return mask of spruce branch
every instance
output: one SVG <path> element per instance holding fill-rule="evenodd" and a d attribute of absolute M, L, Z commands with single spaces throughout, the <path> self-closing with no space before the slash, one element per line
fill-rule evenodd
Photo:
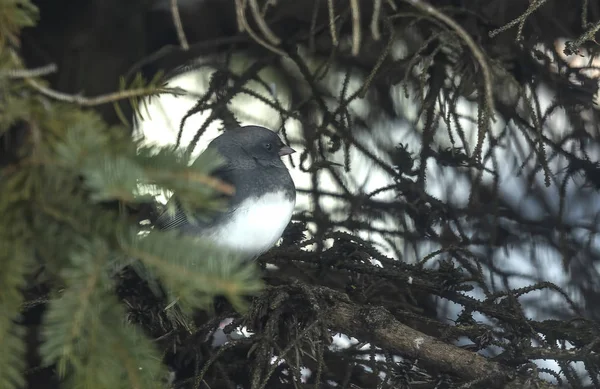
<path fill-rule="evenodd" d="M 51 291 L 43 327 L 44 339 L 41 350 L 45 366 L 56 365 L 67 385 L 79 387 L 124 388 L 158 388 L 164 369 L 161 357 L 139 329 L 123 323 L 126 316 L 124 308 L 115 296 L 112 276 L 117 263 L 131 263 L 132 252 L 117 244 L 127 230 L 143 251 L 142 262 L 155 271 L 168 290 L 186 308 L 207 307 L 216 293 L 224 294 L 241 310 L 244 305 L 239 294 L 253 294 L 262 287 L 252 263 L 245 267 L 233 258 L 199 244 L 185 245 L 176 237 L 156 238 L 152 234 L 148 240 L 138 236 L 139 226 L 118 212 L 106 208 L 106 201 L 118 200 L 120 204 L 141 201 L 139 186 L 143 184 L 177 192 L 182 201 L 194 207 L 210 207 L 214 191 L 233 192 L 231 187 L 208 176 L 222 162 L 209 152 L 192 163 L 183 152 L 169 148 L 141 147 L 119 127 L 109 127 L 93 111 L 83 111 L 69 104 L 52 102 L 43 109 L 27 111 L 30 136 L 27 151 L 18 163 L 3 170 L 0 184 L 5 195 L 0 200 L 3 222 L 0 228 L 0 240 L 3 250 L 0 255 L 2 289 L 0 293 L 0 345 L 11 352 L 0 358 L 0 384 L 10 389 L 23 387 L 25 348 L 22 328 L 13 324 L 24 304 L 21 289 L 26 285 L 24 276 L 34 268 L 29 263 L 34 256 L 44 265 L 46 278 L 59 287 Z M 28 91 L 27 85 L 16 80 L 17 91 Z M 28 99 L 30 95 L 23 93 L 20 99 Z M 36 105 L 41 99 L 33 98 Z"/>
<path fill-rule="evenodd" d="M 20 325 L 12 322 L 0 324 L 0 346 L 3 352 L 0 356 L 0 387 L 7 389 L 12 389 L 23 388 L 25 384 L 24 372 L 26 367 L 25 357 L 26 353 L 26 347 L 24 339 L 25 335 L 25 328 Z M 8 324 L 8 328 L 4 328 L 4 324 Z"/>
<path fill-rule="evenodd" d="M 600 21 L 595 23 L 591 26 L 589 26 L 588 30 L 580 36 L 574 41 L 568 41 L 565 46 L 564 54 L 569 55 L 579 54 L 579 49 L 585 41 L 593 41 L 597 43 L 595 40 L 595 36 L 600 29 Z"/>
<path fill-rule="evenodd" d="M 244 262 L 242 257 L 238 254 L 220 249 L 204 239 L 184 236 L 172 231 L 152 231 L 145 236 L 139 238 L 133 231 L 120 236 L 120 245 L 124 253 L 132 257 L 137 258 L 154 274 L 161 280 L 185 308 L 196 306 L 205 306 L 215 295 L 224 295 L 236 309 L 241 310 L 246 308 L 241 296 L 255 294 L 262 289 L 262 284 L 259 280 L 256 268 L 253 263 Z"/>
<path fill-rule="evenodd" d="M 483 80 L 485 95 L 485 102 L 489 111 L 489 115 L 493 118 L 495 107 L 493 96 L 492 80 L 492 76 L 490 68 L 487 62 L 486 56 L 480 47 L 475 42 L 471 36 L 455 21 L 451 18 L 426 2 L 422 0 L 405 0 L 405 1 L 426 14 L 436 19 L 441 21 L 452 29 L 461 39 L 471 51 L 477 62 L 480 66 L 483 74 Z"/>
<path fill-rule="evenodd" d="M 497 35 L 517 25 L 518 25 L 516 40 L 519 41 L 523 39 L 522 34 L 525 23 L 528 17 L 544 4 L 548 0 L 536 0 L 531 2 L 526 11 L 521 15 L 505 25 L 499 28 L 489 32 L 489 36 L 493 38 Z"/>
<path fill-rule="evenodd" d="M 0 253 L 0 265 L 2 269 L 0 273 L 0 317 L 0 347 L 3 351 L 0 355 L 0 388 L 13 389 L 24 387 L 24 381 L 25 359 L 24 329 L 21 325 L 15 322 L 19 317 L 20 311 L 20 305 L 23 300 L 21 290 L 25 283 L 25 275 L 27 271 L 29 261 L 27 256 L 22 254 L 29 252 L 22 245 L 15 244 L 14 240 L 7 240 L 0 236 L 0 245 L 2 249 Z M 13 247 L 17 249 L 13 251 Z"/>
<path fill-rule="evenodd" d="M 209 175 L 213 171 L 220 167 L 224 162 L 221 156 L 213 150 L 206 150 L 191 164 L 187 164 L 185 158 L 186 154 L 177 150 L 163 149 L 150 157 L 147 156 L 154 150 L 143 147 L 138 148 L 138 157 L 141 163 L 144 167 L 151 181 L 165 186 L 169 186 L 180 195 L 191 189 L 195 192 L 208 189 L 216 191 L 228 195 L 234 195 L 235 188 L 224 182 Z M 174 165 L 171 161 L 181 161 Z"/>
<path fill-rule="evenodd" d="M 447 343 L 443 342 L 409 327 L 395 319 L 392 315 L 383 308 L 366 306 L 362 307 L 340 301 L 335 304 L 329 316 L 329 321 L 332 327 L 338 331 L 372 341 L 376 344 L 386 345 L 406 356 L 417 358 L 425 364 L 439 370 L 451 372 L 466 380 L 491 379 L 502 382 L 505 388 L 522 388 L 525 384 L 526 378 L 519 376 L 514 376 L 501 364 L 491 361 L 477 354 Z M 532 379 L 538 388 L 553 388 L 550 384 L 536 377 Z"/>
<path fill-rule="evenodd" d="M 19 47 L 19 35 L 21 28 L 34 26 L 38 19 L 39 15 L 38 8 L 28 0 L 15 0 L 13 1 L 0 1 L 0 53 L 4 49 L 7 44 L 15 47 Z"/>
<path fill-rule="evenodd" d="M 161 387 L 160 378 L 166 373 L 160 362 L 160 355 L 146 336 L 123 320 L 125 313 L 115 297 L 110 291 L 112 287 L 106 267 L 110 259 L 110 250 L 101 240 L 91 242 L 81 242 L 81 250 L 70 255 L 72 267 L 62 271 L 66 286 L 59 297 L 52 300 L 45 316 L 43 329 L 44 343 L 40 349 L 45 365 L 57 364 L 59 375 L 76 387 L 136 388 L 140 389 Z"/>
<path fill-rule="evenodd" d="M 3 351 L 0 355 L 0 387 L 8 389 L 22 388 L 25 382 L 23 373 L 25 369 L 25 330 L 19 323 L 21 308 L 24 298 L 22 292 L 27 284 L 26 276 L 31 272 L 33 253 L 31 249 L 31 233 L 27 228 L 26 221 L 28 195 L 22 193 L 18 196 L 5 190 L 12 188 L 19 188 L 27 176 L 19 176 L 3 177 L 0 181 L 0 187 L 5 195 L 0 197 L 0 212 L 3 222 L 0 226 L 0 288 L 0 347 Z"/>
<path fill-rule="evenodd" d="M 145 201 L 145 197 L 140 194 L 142 187 L 152 185 L 164 191 L 177 192 L 179 198 L 186 205 L 205 205 L 212 202 L 211 197 L 214 190 L 227 194 L 233 194 L 234 188 L 210 176 L 210 173 L 220 166 L 223 162 L 214 151 L 209 150 L 190 164 L 184 153 L 173 148 L 139 147 L 125 142 L 120 148 L 116 148 L 112 138 L 105 135 L 107 130 L 96 132 L 88 131 L 89 127 L 105 127 L 97 118 L 87 118 L 79 121 L 66 129 L 64 140 L 54 145 L 58 158 L 51 161 L 42 161 L 73 169 L 85 179 L 86 187 L 92 191 L 91 195 L 93 201 L 118 200 L 129 202 Z"/>

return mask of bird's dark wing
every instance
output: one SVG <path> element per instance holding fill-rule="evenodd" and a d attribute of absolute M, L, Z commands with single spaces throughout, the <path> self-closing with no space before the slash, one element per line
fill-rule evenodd
<path fill-rule="evenodd" d="M 168 201 L 173 203 L 175 208 L 174 212 L 165 211 L 158 217 L 155 223 L 156 227 L 161 230 L 182 229 L 183 231 L 191 229 L 196 231 L 208 228 L 216 223 L 219 219 L 224 217 L 228 213 L 232 211 L 231 208 L 223 212 L 215 212 L 211 214 L 204 215 L 202 218 L 187 214 L 181 206 L 175 195 Z M 214 171 L 211 176 L 219 179 L 226 183 L 233 185 L 232 183 L 234 174 L 233 170 L 228 167 L 228 165 Z M 222 193 L 218 193 L 215 198 L 225 198 L 229 196 Z M 190 221 L 190 216 L 194 219 Z"/>
<path fill-rule="evenodd" d="M 174 211 L 167 210 L 162 213 L 156 220 L 155 225 L 158 229 L 163 230 L 169 230 L 179 228 L 186 225 L 191 224 L 188 217 L 180 205 L 176 198 L 169 199 L 169 203 L 173 203 L 175 208 Z M 171 204 L 168 204 L 169 209 L 170 208 Z"/>

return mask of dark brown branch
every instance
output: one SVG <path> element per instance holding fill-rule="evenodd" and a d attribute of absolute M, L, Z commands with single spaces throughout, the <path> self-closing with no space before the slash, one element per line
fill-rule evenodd
<path fill-rule="evenodd" d="M 329 322 L 332 328 L 345 334 L 353 336 L 359 339 L 371 341 L 376 345 L 384 345 L 403 355 L 418 359 L 425 364 L 445 372 L 454 374 L 465 380 L 472 381 L 485 377 L 489 377 L 495 380 L 506 380 L 505 388 L 522 388 L 526 378 L 522 377 L 516 377 L 511 380 L 511 375 L 508 369 L 477 354 L 438 340 L 403 324 L 399 322 L 386 309 L 379 307 L 358 307 L 350 303 L 338 302 L 329 316 Z M 536 383 L 539 388 L 552 388 L 553 386 L 543 380 L 537 380 Z"/>

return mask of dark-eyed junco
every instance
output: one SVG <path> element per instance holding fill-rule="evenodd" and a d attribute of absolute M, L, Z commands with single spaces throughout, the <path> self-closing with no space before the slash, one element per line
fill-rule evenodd
<path fill-rule="evenodd" d="M 194 218 L 192 221 L 178 206 L 175 212 L 165 212 L 157 219 L 156 226 L 161 229 L 176 229 L 185 234 L 205 237 L 217 245 L 229 250 L 239 252 L 249 259 L 255 258 L 269 249 L 277 242 L 286 227 L 290 222 L 296 199 L 295 185 L 288 170 L 280 158 L 295 152 L 291 147 L 285 145 L 276 133 L 266 128 L 258 126 L 245 126 L 226 131 L 211 142 L 208 147 L 216 150 L 225 160 L 225 164 L 214 172 L 214 176 L 235 187 L 235 194 L 229 198 L 227 209 L 207 219 Z"/>

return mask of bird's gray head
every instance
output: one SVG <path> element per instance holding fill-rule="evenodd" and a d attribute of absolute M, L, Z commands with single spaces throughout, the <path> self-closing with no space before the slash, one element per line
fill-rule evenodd
<path fill-rule="evenodd" d="M 279 136 L 274 132 L 266 128 L 258 126 L 244 126 L 234 129 L 227 130 L 211 142 L 208 147 L 214 148 L 227 160 L 228 164 L 240 168 L 251 168 L 259 166 L 268 166 L 286 168 L 280 157 L 296 152 L 293 149 L 285 145 Z"/>

